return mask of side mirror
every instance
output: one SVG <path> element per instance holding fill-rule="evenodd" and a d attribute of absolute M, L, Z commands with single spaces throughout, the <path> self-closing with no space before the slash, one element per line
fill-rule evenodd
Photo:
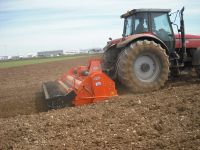
<path fill-rule="evenodd" d="M 112 39 L 113 38 L 109 37 L 109 40 L 112 41 Z"/>

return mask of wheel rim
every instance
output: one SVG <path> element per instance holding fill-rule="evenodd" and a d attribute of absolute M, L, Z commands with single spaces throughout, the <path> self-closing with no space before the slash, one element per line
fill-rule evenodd
<path fill-rule="evenodd" d="M 161 69 L 161 65 L 159 57 L 153 54 L 149 53 L 144 53 L 146 54 L 140 54 L 136 59 L 133 64 L 133 70 L 135 74 L 138 79 L 139 80 L 143 82 L 152 82 L 159 76 Z"/>

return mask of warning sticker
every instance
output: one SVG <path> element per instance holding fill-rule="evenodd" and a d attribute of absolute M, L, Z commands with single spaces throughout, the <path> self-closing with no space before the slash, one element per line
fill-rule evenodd
<path fill-rule="evenodd" d="M 101 86 L 103 84 L 100 82 L 96 82 L 96 86 Z"/>

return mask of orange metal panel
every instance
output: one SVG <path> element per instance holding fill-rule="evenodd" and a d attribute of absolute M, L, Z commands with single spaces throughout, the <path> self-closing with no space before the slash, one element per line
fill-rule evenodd
<path fill-rule="evenodd" d="M 114 96 L 117 96 L 117 92 L 115 88 L 115 84 L 107 75 L 103 73 L 101 67 L 100 60 L 96 59 L 94 60 L 90 60 L 88 66 L 83 66 L 71 68 L 70 70 L 59 79 L 60 80 L 68 86 L 74 90 L 77 96 L 75 98 L 73 102 L 75 106 L 76 106 L 102 101 Z"/>

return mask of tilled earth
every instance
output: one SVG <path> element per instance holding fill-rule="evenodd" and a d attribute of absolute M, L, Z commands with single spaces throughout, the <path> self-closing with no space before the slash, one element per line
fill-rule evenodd
<path fill-rule="evenodd" d="M 78 107 L 74 107 L 46 112 L 46 108 L 44 104 L 44 97 L 41 88 L 42 82 L 55 79 L 64 72 L 73 66 L 86 64 L 88 58 L 81 58 L 77 59 L 33 65 L 6 69 L 0 69 L 0 149 L 154 149 L 200 149 L 200 81 L 195 75 L 191 76 L 184 76 L 177 79 L 170 80 L 163 89 L 155 92 L 142 94 L 132 94 L 128 92 L 122 87 L 118 86 L 118 91 L 120 96 L 104 102 Z"/>

